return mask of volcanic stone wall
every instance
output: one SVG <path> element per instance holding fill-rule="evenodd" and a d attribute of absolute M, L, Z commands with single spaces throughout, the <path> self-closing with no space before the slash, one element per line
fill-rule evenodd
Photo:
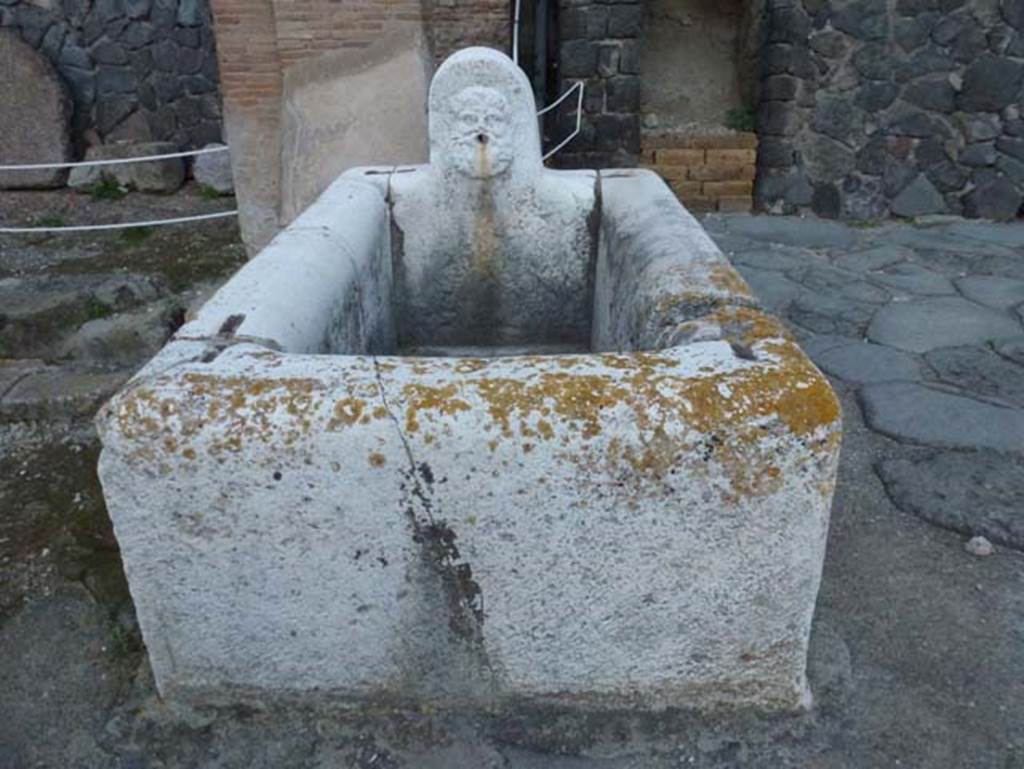
<path fill-rule="evenodd" d="M 585 85 L 581 133 L 560 152 L 556 162 L 563 167 L 610 167 L 635 165 L 641 149 L 640 130 L 640 73 L 639 38 L 642 30 L 643 6 L 636 0 L 613 0 L 599 3 L 576 0 L 559 0 L 559 76 L 561 94 L 581 79 Z M 554 132 L 548 132 L 552 145 L 569 135 L 575 127 L 576 98 L 571 97 L 559 108 Z"/>
<path fill-rule="evenodd" d="M 760 57 L 759 145 L 756 202 L 761 209 L 787 213 L 811 209 L 821 216 L 863 220 L 892 214 L 907 216 L 947 213 L 1006 219 L 1017 216 L 1024 198 L 1024 122 L 1021 118 L 1024 83 L 1024 0 L 858 0 L 842 3 L 817 0 L 771 3 L 767 9 L 765 42 Z"/>
<path fill-rule="evenodd" d="M 207 0 L 0 0 L 0 26 L 14 29 L 22 39 L 49 57 L 67 84 L 74 100 L 73 136 L 80 149 L 86 142 L 123 140 L 166 140 L 187 148 L 221 140 L 221 110 L 218 89 L 218 68 Z"/>

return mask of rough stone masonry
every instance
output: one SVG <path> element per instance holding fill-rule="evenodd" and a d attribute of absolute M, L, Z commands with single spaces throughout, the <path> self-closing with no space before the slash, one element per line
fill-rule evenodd
<path fill-rule="evenodd" d="M 100 414 L 100 475 L 158 687 L 164 697 L 200 702 L 281 698 L 459 709 L 549 701 L 577 707 L 751 707 L 774 711 L 805 707 L 808 636 L 821 573 L 840 439 L 840 412 L 832 389 L 777 320 L 765 315 L 712 241 L 655 175 L 637 170 L 565 172 L 544 170 L 530 84 L 508 57 L 487 49 L 465 49 L 446 60 L 430 90 L 430 163 L 426 166 L 350 170 L 226 284 Z"/>

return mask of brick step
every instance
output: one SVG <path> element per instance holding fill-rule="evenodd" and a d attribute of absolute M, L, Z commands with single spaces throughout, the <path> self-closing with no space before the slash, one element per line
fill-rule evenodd
<path fill-rule="evenodd" d="M 757 137 L 753 134 L 645 138 L 640 164 L 658 173 L 669 185 L 688 209 L 695 211 L 743 212 L 753 210 L 753 184 L 756 172 L 756 155 Z"/>

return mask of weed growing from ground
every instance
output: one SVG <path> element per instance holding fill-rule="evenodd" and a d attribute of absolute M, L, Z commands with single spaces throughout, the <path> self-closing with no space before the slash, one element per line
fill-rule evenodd
<path fill-rule="evenodd" d="M 748 108 L 742 109 L 732 109 L 727 111 L 725 116 L 724 125 L 730 129 L 742 132 L 753 132 L 756 127 L 756 116 L 753 110 Z"/>
<path fill-rule="evenodd" d="M 109 316 L 113 313 L 113 308 L 95 297 L 90 297 L 86 304 L 85 311 L 88 320 L 95 320 L 105 318 Z"/>
<path fill-rule="evenodd" d="M 100 180 L 94 183 L 89 190 L 89 194 L 93 200 L 119 200 L 126 196 L 126 192 L 113 177 L 107 176 L 103 176 Z"/>
<path fill-rule="evenodd" d="M 151 227 L 132 227 L 122 230 L 121 237 L 127 244 L 137 244 L 146 240 L 152 233 Z"/>
<path fill-rule="evenodd" d="M 34 223 L 35 226 L 46 227 L 62 227 L 66 225 L 66 221 L 61 213 L 51 212 L 39 217 Z"/>

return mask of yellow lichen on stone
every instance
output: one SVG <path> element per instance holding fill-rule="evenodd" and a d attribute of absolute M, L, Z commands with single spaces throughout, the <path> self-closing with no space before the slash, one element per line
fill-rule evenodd
<path fill-rule="evenodd" d="M 363 399 L 350 397 L 338 400 L 333 409 L 333 416 L 328 423 L 327 430 L 334 431 L 342 427 L 349 426 L 356 424 L 364 414 L 366 407 L 366 403 Z"/>
<path fill-rule="evenodd" d="M 422 412 L 436 411 L 445 416 L 453 416 L 458 413 L 471 410 L 470 404 L 465 401 L 455 397 L 459 387 L 454 383 L 435 387 L 417 383 L 405 384 L 401 392 L 408 402 L 406 407 L 405 418 L 405 429 L 411 433 L 418 432 L 420 425 L 419 417 Z"/>

